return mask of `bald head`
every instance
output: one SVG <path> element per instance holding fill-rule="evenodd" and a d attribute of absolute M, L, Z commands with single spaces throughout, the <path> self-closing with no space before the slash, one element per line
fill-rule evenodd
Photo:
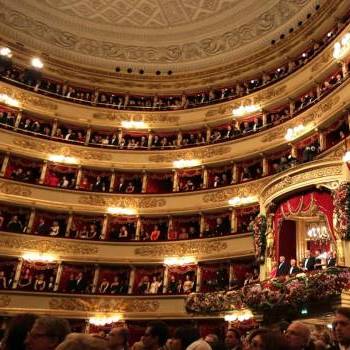
<path fill-rule="evenodd" d="M 291 323 L 287 329 L 286 336 L 291 350 L 300 350 L 302 349 L 310 343 L 311 333 L 309 329 L 306 325 L 301 322 L 297 321 Z"/>

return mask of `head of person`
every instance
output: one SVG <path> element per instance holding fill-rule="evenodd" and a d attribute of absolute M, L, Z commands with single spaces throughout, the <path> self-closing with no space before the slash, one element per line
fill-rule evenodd
<path fill-rule="evenodd" d="M 168 327 L 164 322 L 160 321 L 154 321 L 149 323 L 142 338 L 142 342 L 145 348 L 148 349 L 157 349 L 165 345 L 167 340 L 169 336 L 169 331 Z"/>
<path fill-rule="evenodd" d="M 285 262 L 285 256 L 280 256 L 279 260 L 281 264 L 282 263 Z"/>
<path fill-rule="evenodd" d="M 310 256 L 310 250 L 306 250 L 305 254 L 305 258 L 310 258 L 311 254 Z"/>
<path fill-rule="evenodd" d="M 70 328 L 69 323 L 65 319 L 61 319 L 53 317 L 39 317 L 34 323 L 32 329 L 28 333 L 25 342 L 26 346 L 26 350 L 52 350 L 56 348 L 65 338 L 70 332 Z"/>
<path fill-rule="evenodd" d="M 128 347 L 128 343 L 129 333 L 127 329 L 128 328 L 120 327 L 114 327 L 116 328 L 112 328 L 109 334 L 108 339 L 109 347 L 111 350 L 116 349 L 122 349 L 120 348 L 127 349 Z"/>
<path fill-rule="evenodd" d="M 346 347 L 350 345 L 350 308 L 346 307 L 341 307 L 336 310 L 335 317 L 333 322 L 333 326 L 334 336 L 335 340 L 343 346 L 347 346 Z"/>
<path fill-rule="evenodd" d="M 87 334 L 77 333 L 70 333 L 62 343 L 57 346 L 56 350 L 105 350 L 107 346 L 107 341 L 100 337 L 95 337 L 91 335 Z"/>
<path fill-rule="evenodd" d="M 239 330 L 234 328 L 228 329 L 225 336 L 225 344 L 227 348 L 227 349 L 231 349 L 241 344 L 241 335 Z"/>
<path fill-rule="evenodd" d="M 306 325 L 301 322 L 297 321 L 295 321 L 290 324 L 286 331 L 286 338 L 288 342 L 290 350 L 296 350 L 303 349 L 308 346 L 309 346 L 311 339 L 311 334 L 310 329 Z"/>
<path fill-rule="evenodd" d="M 19 350 L 25 350 L 25 344 L 24 344 L 27 334 L 31 329 L 34 323 L 38 316 L 31 314 L 24 314 L 13 317 L 6 331 L 4 338 L 2 342 L 2 348 L 0 349 L 6 350 L 10 350 L 14 349 Z"/>
<path fill-rule="evenodd" d="M 253 331 L 248 337 L 249 350 L 283 350 L 288 349 L 287 343 L 285 338 L 278 332 L 269 330 L 264 328 L 260 328 Z"/>
<path fill-rule="evenodd" d="M 291 259 L 290 261 L 290 265 L 293 267 L 297 266 L 296 265 L 296 260 L 295 259 Z"/>
<path fill-rule="evenodd" d="M 171 350 L 184 350 L 191 344 L 197 340 L 200 339 L 200 335 L 198 329 L 194 327 L 190 326 L 186 326 L 188 327 L 180 327 L 175 330 L 175 332 L 174 336 L 171 341 Z"/>
<path fill-rule="evenodd" d="M 209 345 L 213 346 L 219 342 L 219 337 L 215 334 L 213 333 L 209 333 L 211 334 L 207 334 L 204 339 Z"/>

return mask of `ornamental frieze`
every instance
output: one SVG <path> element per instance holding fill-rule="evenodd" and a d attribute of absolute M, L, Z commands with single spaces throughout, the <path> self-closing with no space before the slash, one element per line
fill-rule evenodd
<path fill-rule="evenodd" d="M 27 197 L 31 197 L 32 195 L 32 191 L 26 187 L 24 186 L 12 183 L 2 182 L 0 180 L 0 192 L 4 194 L 11 195 Z"/>
<path fill-rule="evenodd" d="M 194 150 L 180 151 L 175 153 L 163 152 L 167 154 L 156 155 L 152 155 L 148 158 L 150 162 L 162 163 L 163 162 L 171 162 L 182 159 L 188 160 L 195 159 L 208 159 L 221 156 L 230 152 L 232 147 L 226 146 L 220 146 L 222 147 L 204 148 L 206 149 Z"/>
<path fill-rule="evenodd" d="M 4 296 L 0 296 L 0 307 L 5 307 L 9 306 L 9 305 L 11 302 L 11 298 L 9 296 L 5 295 Z"/>
<path fill-rule="evenodd" d="M 0 239 L 0 247 L 8 249 L 29 250 L 33 250 L 43 252 L 62 253 L 66 254 L 79 255 L 92 255 L 98 253 L 98 248 L 88 245 L 79 243 L 73 244 L 75 243 L 61 242 L 56 239 L 50 240 L 17 238 L 11 237 L 5 237 L 1 236 Z"/>
<path fill-rule="evenodd" d="M 276 182 L 267 189 L 262 194 L 263 199 L 265 200 L 274 194 L 284 189 L 286 189 L 290 186 L 293 186 L 297 184 L 307 184 L 308 182 L 319 178 L 333 176 L 342 176 L 342 165 L 334 165 L 330 166 L 324 165 L 324 167 L 315 169 L 311 169 L 307 168 L 302 173 L 292 174 L 282 177 Z"/>
<path fill-rule="evenodd" d="M 197 256 L 200 255 L 216 253 L 226 250 L 228 246 L 226 242 L 215 240 L 216 241 L 202 242 L 187 242 L 172 244 L 161 244 L 154 246 L 146 246 L 135 249 L 135 255 L 139 255 L 145 257 L 173 256 L 193 255 Z"/>
<path fill-rule="evenodd" d="M 105 207 L 111 207 L 138 208 L 152 208 L 163 207 L 166 205 L 166 201 L 167 200 L 153 197 L 147 198 L 137 198 L 115 197 L 116 196 L 111 197 L 100 195 L 84 195 L 79 197 L 78 202 L 85 205 L 91 205 Z"/>
<path fill-rule="evenodd" d="M 332 48 L 330 49 L 327 48 L 317 59 L 316 57 L 316 62 L 312 65 L 311 70 L 313 73 L 318 71 L 322 69 L 326 63 L 330 62 L 332 58 L 332 53 L 333 49 Z"/>
<path fill-rule="evenodd" d="M 137 121 L 144 121 L 144 122 L 157 124 L 158 123 L 175 123 L 181 120 L 179 116 L 164 114 L 147 114 L 136 116 L 132 114 L 121 114 L 110 112 L 112 113 L 106 113 L 98 112 L 93 114 L 93 118 L 97 120 L 104 121 L 106 120 L 115 122 L 130 121 L 130 120 Z"/>
<path fill-rule="evenodd" d="M 50 309 L 58 310 L 71 311 L 98 312 L 112 312 L 116 313 L 121 312 L 156 312 L 159 308 L 159 301 L 135 298 L 130 299 L 124 298 L 52 298 L 49 302 Z"/>
<path fill-rule="evenodd" d="M 105 152 L 101 152 L 88 150 L 77 150 L 72 147 L 58 145 L 53 142 L 49 143 L 44 142 L 35 140 L 27 140 L 23 138 L 17 137 L 13 139 L 13 144 L 22 148 L 44 153 L 51 154 L 53 153 L 62 155 L 76 157 L 81 159 L 90 160 L 109 161 L 113 158 L 111 155 Z"/>

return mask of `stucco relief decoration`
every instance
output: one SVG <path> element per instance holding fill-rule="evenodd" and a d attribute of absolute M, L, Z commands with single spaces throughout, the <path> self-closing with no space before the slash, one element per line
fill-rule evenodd
<path fill-rule="evenodd" d="M 31 150 L 43 153 L 50 154 L 57 154 L 67 156 L 72 156 L 81 159 L 90 160 L 109 161 L 113 158 L 111 155 L 104 152 L 100 152 L 88 150 L 77 150 L 72 147 L 63 146 L 54 144 L 52 142 L 48 143 L 40 141 L 27 140 L 24 138 L 20 138 L 18 137 L 13 139 L 13 144 L 23 149 Z"/>
<path fill-rule="evenodd" d="M 0 181 L 0 193 L 11 195 L 27 197 L 31 197 L 32 195 L 32 191 L 24 186 L 10 183 Z"/>
<path fill-rule="evenodd" d="M 218 147 L 206 148 L 200 150 L 182 151 L 172 153 L 164 152 L 168 154 L 156 155 L 152 155 L 148 158 L 150 162 L 154 162 L 158 163 L 163 162 L 171 162 L 182 159 L 188 160 L 195 159 L 208 159 L 221 156 L 230 152 L 231 152 L 231 147 L 227 146 Z"/>
<path fill-rule="evenodd" d="M 9 296 L 5 295 L 1 296 L 0 297 L 0 307 L 5 307 L 9 306 L 9 305 L 11 302 L 11 298 Z"/>
<path fill-rule="evenodd" d="M 135 208 L 150 208 L 163 207 L 166 205 L 166 201 L 167 200 L 153 197 L 147 198 L 133 198 L 119 197 L 111 196 L 111 197 L 100 195 L 83 195 L 85 196 L 80 196 L 78 202 L 85 205 L 92 205 L 106 207 L 112 207 Z"/>
<path fill-rule="evenodd" d="M 179 116 L 170 115 L 166 114 L 147 114 L 136 116 L 132 114 L 105 113 L 99 112 L 101 113 L 94 113 L 93 118 L 97 120 L 104 121 L 106 120 L 116 122 L 128 121 L 132 120 L 137 121 L 143 121 L 150 124 L 165 123 L 167 124 L 179 122 L 180 118 Z"/>
<path fill-rule="evenodd" d="M 7 6 L 2 6 L 0 12 L 2 20 L 2 24 L 17 31 L 24 32 L 28 36 L 59 48 L 67 49 L 80 54 L 113 59 L 117 59 L 121 61 L 151 63 L 174 63 L 194 61 L 223 54 L 248 44 L 271 32 L 296 14 L 310 0 L 280 0 L 276 5 L 254 18 L 250 18 L 247 22 L 238 27 L 234 27 L 214 36 L 209 36 L 196 41 L 190 41 L 186 43 L 155 47 L 136 46 L 113 42 L 93 39 L 89 34 L 84 36 L 57 28 L 53 25 L 48 25 L 31 17 L 26 13 L 17 11 Z M 162 5 L 161 10 L 156 18 L 155 13 L 160 6 L 160 2 L 145 0 L 141 6 L 134 6 L 139 15 L 126 15 L 134 9 L 127 9 L 128 5 L 121 1 L 115 3 L 119 11 L 108 11 L 110 2 L 102 1 L 97 6 L 95 2 L 89 5 L 79 1 L 69 2 L 47 2 L 54 10 L 67 13 L 73 18 L 82 17 L 93 22 L 107 20 L 115 24 L 149 28 L 165 27 L 161 20 L 159 20 L 160 16 L 165 16 L 167 20 L 164 24 L 168 27 L 194 22 L 188 17 L 192 11 L 188 7 L 191 2 L 180 0 L 166 2 L 166 6 Z M 200 2 L 202 14 L 198 14 L 199 18 L 204 14 L 208 17 L 228 10 L 229 5 L 221 0 L 214 3 Z M 226 4 L 221 9 L 215 8 L 215 3 Z M 208 12 L 208 4 L 213 4 L 212 10 Z M 91 12 L 90 18 L 84 15 Z"/>
<path fill-rule="evenodd" d="M 318 119 L 322 117 L 324 113 L 328 112 L 334 108 L 340 101 L 341 99 L 339 95 L 335 95 L 321 103 L 316 105 L 315 108 L 312 109 L 312 113 L 308 114 L 303 118 L 302 122 L 304 125 L 308 123 L 314 122 Z"/>
<path fill-rule="evenodd" d="M 228 246 L 226 242 L 216 241 L 204 242 L 187 242 L 172 244 L 162 244 L 154 246 L 146 246 L 135 249 L 135 255 L 138 255 L 146 257 L 172 256 L 195 255 L 195 256 L 207 254 L 217 253 L 226 250 Z"/>
<path fill-rule="evenodd" d="M 50 309 L 59 310 L 71 311 L 96 312 L 156 312 L 159 308 L 159 301 L 142 299 L 102 298 L 52 298 L 49 302 Z"/>
<path fill-rule="evenodd" d="M 0 237 L 0 245 L 2 248 L 20 250 L 37 250 L 43 252 L 50 252 L 62 254 L 86 255 L 90 255 L 97 254 L 99 250 L 95 247 L 86 244 L 74 243 L 57 242 L 57 240 L 44 240 L 19 238 L 7 237 Z"/>

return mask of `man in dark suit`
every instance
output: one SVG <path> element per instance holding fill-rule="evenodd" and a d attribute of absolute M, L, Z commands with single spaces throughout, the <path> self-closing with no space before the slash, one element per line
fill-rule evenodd
<path fill-rule="evenodd" d="M 75 283 L 75 291 L 81 293 L 85 292 L 85 290 L 87 286 L 86 279 L 85 281 L 84 276 L 82 272 L 79 272 L 76 278 Z"/>
<path fill-rule="evenodd" d="M 295 259 L 291 259 L 290 262 L 289 275 L 293 275 L 301 272 L 301 269 L 297 266 L 296 261 Z"/>
<path fill-rule="evenodd" d="M 329 251 L 326 262 L 326 266 L 327 268 L 336 266 L 336 256 L 334 251 L 331 251 L 330 253 Z"/>
<path fill-rule="evenodd" d="M 336 310 L 335 317 L 332 324 L 334 333 L 334 340 L 338 343 L 329 349 L 333 350 L 345 349 L 344 350 L 350 349 L 350 308 L 346 307 L 342 307 Z"/>
<path fill-rule="evenodd" d="M 302 270 L 305 272 L 314 270 L 315 261 L 315 257 L 314 257 L 311 255 L 309 250 L 308 249 L 305 253 L 305 257 L 302 264 Z"/>
<path fill-rule="evenodd" d="M 277 276 L 284 276 L 289 274 L 289 268 L 288 264 L 285 260 L 285 256 L 280 256 L 279 261 L 280 261 L 276 275 Z"/>

